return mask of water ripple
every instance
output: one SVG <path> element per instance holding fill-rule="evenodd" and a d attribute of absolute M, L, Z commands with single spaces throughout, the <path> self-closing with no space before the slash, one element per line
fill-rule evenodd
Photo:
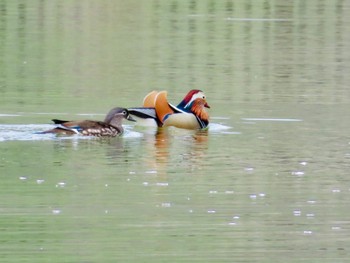
<path fill-rule="evenodd" d="M 0 142 L 5 141 L 36 141 L 49 140 L 53 140 L 59 138 L 54 134 L 43 134 L 40 132 L 51 129 L 55 126 L 51 124 L 0 124 Z M 144 136 L 140 133 L 135 131 L 131 131 L 129 125 L 124 125 L 125 131 L 123 135 L 124 138 L 139 138 Z M 84 139 L 90 139 L 95 137 L 75 135 L 71 136 L 59 136 L 60 139 L 77 139 L 75 138 Z"/>

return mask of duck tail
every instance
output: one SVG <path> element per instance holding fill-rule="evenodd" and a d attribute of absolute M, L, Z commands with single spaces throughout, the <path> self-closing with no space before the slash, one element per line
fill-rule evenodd
<path fill-rule="evenodd" d="M 61 124 L 69 122 L 70 121 L 56 119 L 52 119 L 52 121 L 56 124 Z"/>

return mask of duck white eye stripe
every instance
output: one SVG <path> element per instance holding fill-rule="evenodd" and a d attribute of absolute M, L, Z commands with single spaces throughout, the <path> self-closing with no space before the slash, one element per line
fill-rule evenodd
<path fill-rule="evenodd" d="M 203 92 L 199 92 L 195 94 L 194 94 L 191 99 L 185 106 L 185 108 L 189 106 L 195 99 L 200 98 L 205 99 L 205 94 L 204 96 Z"/>

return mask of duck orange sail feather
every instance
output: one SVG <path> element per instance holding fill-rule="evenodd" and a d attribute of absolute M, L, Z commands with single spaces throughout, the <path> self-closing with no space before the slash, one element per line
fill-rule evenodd
<path fill-rule="evenodd" d="M 143 103 L 143 107 L 153 107 L 153 108 L 155 107 L 155 103 L 156 97 L 158 94 L 158 92 L 154 90 L 154 91 L 151 92 L 147 94 L 144 98 Z"/>
<path fill-rule="evenodd" d="M 174 113 L 173 109 L 169 106 L 167 98 L 167 92 L 165 91 L 161 91 L 160 93 L 159 91 L 155 99 L 155 108 L 157 116 L 161 122 L 162 123 L 164 123 L 164 121 L 169 115 L 174 114 Z"/>

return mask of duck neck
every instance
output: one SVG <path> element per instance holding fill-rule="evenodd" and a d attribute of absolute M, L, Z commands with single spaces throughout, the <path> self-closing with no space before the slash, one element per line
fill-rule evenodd
<path fill-rule="evenodd" d="M 121 116 L 115 116 L 114 118 L 110 119 L 109 120 L 106 116 L 105 122 L 110 125 L 117 129 L 122 133 L 124 130 L 122 124 L 123 117 Z"/>
<path fill-rule="evenodd" d="M 191 112 L 198 118 L 204 122 L 207 123 L 209 122 L 209 115 L 205 109 L 204 109 L 203 105 L 199 105 L 195 103 L 194 103 L 191 108 Z"/>

